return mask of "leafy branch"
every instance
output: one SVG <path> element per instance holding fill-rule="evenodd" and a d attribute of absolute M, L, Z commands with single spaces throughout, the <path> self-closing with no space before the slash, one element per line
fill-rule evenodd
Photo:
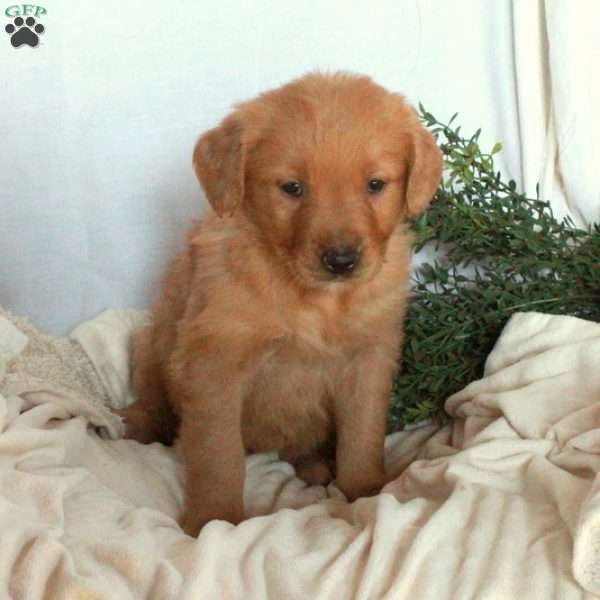
<path fill-rule="evenodd" d="M 534 311 L 575 316 L 600 322 L 600 224 L 585 230 L 579 229 L 568 219 L 558 222 L 548 202 L 519 193 L 513 180 L 506 182 L 494 164 L 494 155 L 501 151 L 501 144 L 496 144 L 489 153 L 483 152 L 479 145 L 480 129 L 468 138 L 461 135 L 461 127 L 452 128 L 456 115 L 446 124 L 440 122 L 420 104 L 420 118 L 436 137 L 444 156 L 444 179 L 429 209 L 414 222 L 415 251 L 431 244 L 440 254 L 433 262 L 422 264 L 414 275 L 413 298 L 408 309 L 405 327 L 405 345 L 400 373 L 395 378 L 389 415 L 389 428 L 392 432 L 405 424 L 431 419 L 444 419 L 443 404 L 446 398 L 483 374 L 484 362 L 509 317 L 517 311 Z"/>

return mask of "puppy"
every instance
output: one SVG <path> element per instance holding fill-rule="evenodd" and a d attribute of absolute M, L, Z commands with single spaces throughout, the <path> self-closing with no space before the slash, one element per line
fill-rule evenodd
<path fill-rule="evenodd" d="M 192 155 L 194 168 L 213 210 L 190 228 L 185 249 L 175 258 L 167 272 L 150 327 L 140 331 L 135 341 L 133 381 L 138 401 L 123 412 L 128 436 L 145 443 L 157 440 L 169 444 L 178 434 L 185 471 L 185 505 L 181 525 L 192 536 L 210 519 L 224 519 L 236 524 L 244 518 L 243 495 L 246 452 L 279 451 L 308 483 L 327 483 L 335 457 L 337 485 L 350 500 L 377 492 L 384 482 L 383 450 L 389 392 L 400 351 L 409 273 L 410 245 L 405 220 L 424 211 L 440 182 L 442 158 L 432 136 L 421 126 L 416 115 L 401 96 L 388 92 L 364 76 L 311 74 L 239 105 L 220 125 L 201 136 Z"/>

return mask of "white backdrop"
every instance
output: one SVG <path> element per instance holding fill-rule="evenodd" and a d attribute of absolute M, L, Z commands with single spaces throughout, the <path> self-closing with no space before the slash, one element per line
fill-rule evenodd
<path fill-rule="evenodd" d="M 575 173 L 581 148 L 576 133 L 585 129 L 587 158 L 596 160 L 599 148 L 588 123 L 569 122 L 560 130 L 552 93 L 574 87 L 571 72 L 581 73 L 579 90 L 591 105 L 597 91 L 589 87 L 593 66 L 600 63 L 596 44 L 581 61 L 576 45 L 600 37 L 590 26 L 583 34 L 566 14 L 568 0 L 375 0 L 354 2 L 239 0 L 162 2 L 146 0 L 49 0 L 41 3 L 48 13 L 39 19 L 46 29 L 37 48 L 13 48 L 3 27 L 12 20 L 3 13 L 12 2 L 0 4 L 0 298 L 0 304 L 56 334 L 110 306 L 142 306 L 148 303 L 167 259 L 177 248 L 189 218 L 202 212 L 205 203 L 191 169 L 191 152 L 196 137 L 223 117 L 233 103 L 280 84 L 311 69 L 347 69 L 369 74 L 382 84 L 422 103 L 441 120 L 458 111 L 465 132 L 484 127 L 483 146 L 504 141 L 500 167 L 532 194 L 537 180 L 542 180 L 560 215 L 568 211 L 580 222 L 600 217 L 598 187 L 589 186 L 596 165 L 568 180 L 560 170 L 559 135 L 569 137 L 569 173 Z M 579 1 L 576 8 L 587 23 L 600 3 Z M 560 58 L 562 80 L 552 77 L 548 38 L 554 45 L 554 58 Z M 570 44 L 567 64 L 557 44 Z"/>

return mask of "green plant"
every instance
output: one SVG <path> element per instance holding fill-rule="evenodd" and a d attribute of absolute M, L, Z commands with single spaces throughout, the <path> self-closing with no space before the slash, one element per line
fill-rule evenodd
<path fill-rule="evenodd" d="M 600 226 L 596 225 L 586 231 L 575 227 L 569 219 L 558 223 L 548 202 L 530 198 L 518 192 L 514 181 L 505 181 L 494 166 L 494 155 L 502 149 L 498 143 L 489 153 L 482 152 L 478 143 L 481 129 L 469 138 L 461 136 L 460 127 L 452 128 L 456 115 L 445 125 L 420 105 L 421 118 L 436 137 L 444 155 L 445 176 L 431 206 L 414 224 L 415 251 L 431 243 L 442 253 L 434 262 L 423 264 L 414 274 L 414 295 L 407 312 L 402 367 L 394 382 L 389 418 L 389 430 L 393 431 L 405 424 L 430 419 L 444 419 L 443 402 L 451 394 L 482 375 L 485 360 L 509 317 L 517 311 L 535 311 L 576 316 L 600 322 Z"/>

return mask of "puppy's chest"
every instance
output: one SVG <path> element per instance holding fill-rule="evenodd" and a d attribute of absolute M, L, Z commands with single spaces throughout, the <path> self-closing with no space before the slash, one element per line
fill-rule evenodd
<path fill-rule="evenodd" d="M 332 394 L 340 357 L 318 355 L 311 347 L 294 339 L 279 338 L 259 361 L 257 370 L 248 385 L 244 399 L 243 432 L 245 447 L 257 451 L 299 448 L 308 450 L 323 442 L 331 429 L 331 411 L 329 403 Z"/>
<path fill-rule="evenodd" d="M 346 305 L 332 302 L 298 311 L 287 316 L 282 327 L 284 334 L 280 342 L 289 351 L 295 351 L 308 357 L 314 355 L 316 359 L 331 355 L 340 356 L 345 354 L 352 355 L 358 350 L 378 342 L 391 324 L 396 322 L 395 315 L 401 315 L 395 306 L 399 303 L 391 296 L 385 299 Z"/>
<path fill-rule="evenodd" d="M 348 359 L 349 350 L 341 333 L 326 326 L 326 319 L 316 311 L 305 311 L 294 315 L 286 321 L 281 318 L 281 313 L 274 315 L 269 327 L 264 321 L 264 329 L 272 332 L 273 337 L 265 345 L 261 354 L 256 357 L 256 370 L 247 388 L 244 403 L 244 438 L 246 446 L 254 449 L 285 448 L 315 444 L 323 439 L 330 426 L 331 418 L 329 400 L 335 392 L 335 382 L 342 378 L 343 368 Z"/>
<path fill-rule="evenodd" d="M 338 312 L 333 319 L 331 312 L 317 309 L 297 311 L 282 318 L 281 313 L 272 312 L 270 326 L 264 329 L 277 333 L 267 343 L 248 388 L 244 402 L 244 440 L 247 447 L 256 450 L 279 448 L 312 448 L 323 442 L 333 427 L 331 399 L 336 396 L 336 388 L 347 374 L 347 366 L 358 351 L 368 347 L 381 324 L 377 319 L 370 319 L 359 311 Z"/>
<path fill-rule="evenodd" d="M 325 394 L 330 381 L 335 379 L 336 373 L 353 352 L 354 346 L 342 332 L 327 326 L 317 314 L 298 315 L 293 323 L 279 323 L 271 330 L 277 333 L 267 343 L 257 363 L 253 389 L 258 390 L 263 397 L 276 397 L 279 404 L 285 398 L 302 397 L 304 405 L 311 405 Z"/>
<path fill-rule="evenodd" d="M 327 396 L 334 393 L 335 383 L 342 377 L 348 363 L 362 350 L 367 349 L 379 340 L 384 333 L 380 323 L 373 319 L 365 321 L 365 315 L 361 315 L 359 311 L 337 314 L 335 319 L 324 310 L 313 309 L 298 311 L 292 315 L 272 314 L 271 323 L 263 322 L 264 330 L 272 333 L 258 358 L 252 387 L 254 395 L 273 400 L 275 404 L 285 403 L 290 398 L 302 398 L 301 404 L 307 409 Z"/>

